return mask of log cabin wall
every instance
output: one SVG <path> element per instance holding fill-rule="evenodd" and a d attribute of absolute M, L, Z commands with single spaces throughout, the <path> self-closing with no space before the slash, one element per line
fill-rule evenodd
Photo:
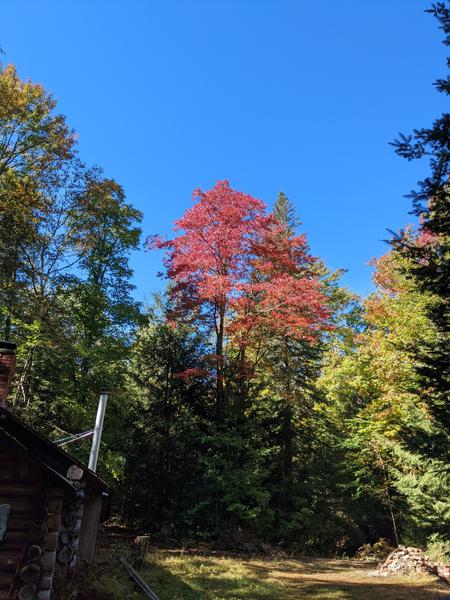
<path fill-rule="evenodd" d="M 10 507 L 3 538 L 0 542 L 0 600 L 9 599 L 30 600 L 36 598 L 40 600 L 49 600 L 51 591 L 60 526 L 61 511 L 64 492 L 64 486 L 57 483 L 16 444 L 6 437 L 0 437 L 0 505 Z"/>
<path fill-rule="evenodd" d="M 77 562 L 79 542 L 84 510 L 86 481 L 84 474 L 84 470 L 76 465 L 72 465 L 68 470 L 67 477 L 71 482 L 72 486 L 77 490 L 74 493 L 66 492 L 63 503 L 61 523 L 57 558 L 57 562 L 62 565 L 74 567 Z"/>
<path fill-rule="evenodd" d="M 50 441 L 44 438 L 0 405 L 0 599 L 39 600 L 50 600 L 55 565 L 74 566 L 78 556 L 88 562 L 93 561 L 102 502 L 102 496 L 106 494 L 107 486 L 98 476 Z"/>

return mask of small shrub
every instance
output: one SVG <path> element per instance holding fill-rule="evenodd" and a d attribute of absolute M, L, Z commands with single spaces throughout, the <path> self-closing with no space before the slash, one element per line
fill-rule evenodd
<path fill-rule="evenodd" d="M 364 560 L 382 560 L 388 556 L 394 549 L 387 541 L 385 538 L 382 538 L 373 544 L 363 544 L 358 550 L 356 554 L 356 558 Z"/>

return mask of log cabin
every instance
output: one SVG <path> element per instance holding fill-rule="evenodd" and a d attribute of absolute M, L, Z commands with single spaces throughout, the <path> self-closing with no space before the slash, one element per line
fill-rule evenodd
<path fill-rule="evenodd" d="M 0 341 L 0 600 L 10 599 L 27 600 L 50 600 L 53 578 L 57 568 L 75 566 L 77 560 L 91 562 L 94 556 L 103 497 L 106 493 L 107 485 L 91 470 L 13 415 L 5 406 L 14 364 L 14 344 Z"/>

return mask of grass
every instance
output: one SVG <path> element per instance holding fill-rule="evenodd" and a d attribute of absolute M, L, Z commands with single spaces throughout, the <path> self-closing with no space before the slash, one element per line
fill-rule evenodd
<path fill-rule="evenodd" d="M 245 557 L 208 555 L 204 556 L 184 554 L 176 551 L 155 551 L 147 556 L 145 565 L 140 571 L 141 575 L 162 600 L 291 600 L 304 598 L 311 600 L 415 600 L 450 600 L 450 586 L 431 576 L 400 576 L 385 578 L 369 576 L 374 565 L 350 560 L 300 559 L 269 559 L 258 557 Z M 106 578 L 102 576 L 102 589 L 109 590 L 122 600 L 137 600 L 144 597 L 134 591 L 124 572 L 115 565 Z M 101 555 L 99 569 L 107 563 L 111 564 L 111 554 Z"/>

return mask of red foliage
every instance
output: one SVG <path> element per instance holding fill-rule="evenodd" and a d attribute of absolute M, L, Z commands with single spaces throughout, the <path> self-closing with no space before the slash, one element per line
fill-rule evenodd
<path fill-rule="evenodd" d="M 207 370 L 199 368 L 188 368 L 183 371 L 173 375 L 176 377 L 182 379 L 186 382 L 193 378 L 202 378 L 208 376 L 209 372 Z"/>
<path fill-rule="evenodd" d="M 194 302 L 212 302 L 218 305 L 226 303 L 234 292 L 238 282 L 248 278 L 250 265 L 248 260 L 254 239 L 259 229 L 270 222 L 270 218 L 264 215 L 264 204 L 248 195 L 232 190 L 226 181 L 218 182 L 213 189 L 206 193 L 196 189 L 193 194 L 194 206 L 186 211 L 184 215 L 175 222 L 175 231 L 183 232 L 172 240 L 166 241 L 154 235 L 146 241 L 150 249 L 154 248 L 167 249 L 168 253 L 164 261 L 168 276 L 175 284 L 171 294 L 180 297 L 189 305 L 189 298 L 195 298 Z"/>
<path fill-rule="evenodd" d="M 216 335 L 244 346 L 250 344 L 261 335 L 277 334 L 313 340 L 326 326 L 329 313 L 319 279 L 312 273 L 311 266 L 314 260 L 309 253 L 305 236 L 290 237 L 285 227 L 279 224 L 273 216 L 265 214 L 265 206 L 262 201 L 232 189 L 227 181 L 220 181 L 210 191 L 195 190 L 193 196 L 195 204 L 175 223 L 176 237 L 168 241 L 156 236 L 148 239 L 147 247 L 166 249 L 165 263 L 168 278 L 173 282 L 170 292 L 179 312 L 185 316 L 191 315 L 215 329 Z"/>

